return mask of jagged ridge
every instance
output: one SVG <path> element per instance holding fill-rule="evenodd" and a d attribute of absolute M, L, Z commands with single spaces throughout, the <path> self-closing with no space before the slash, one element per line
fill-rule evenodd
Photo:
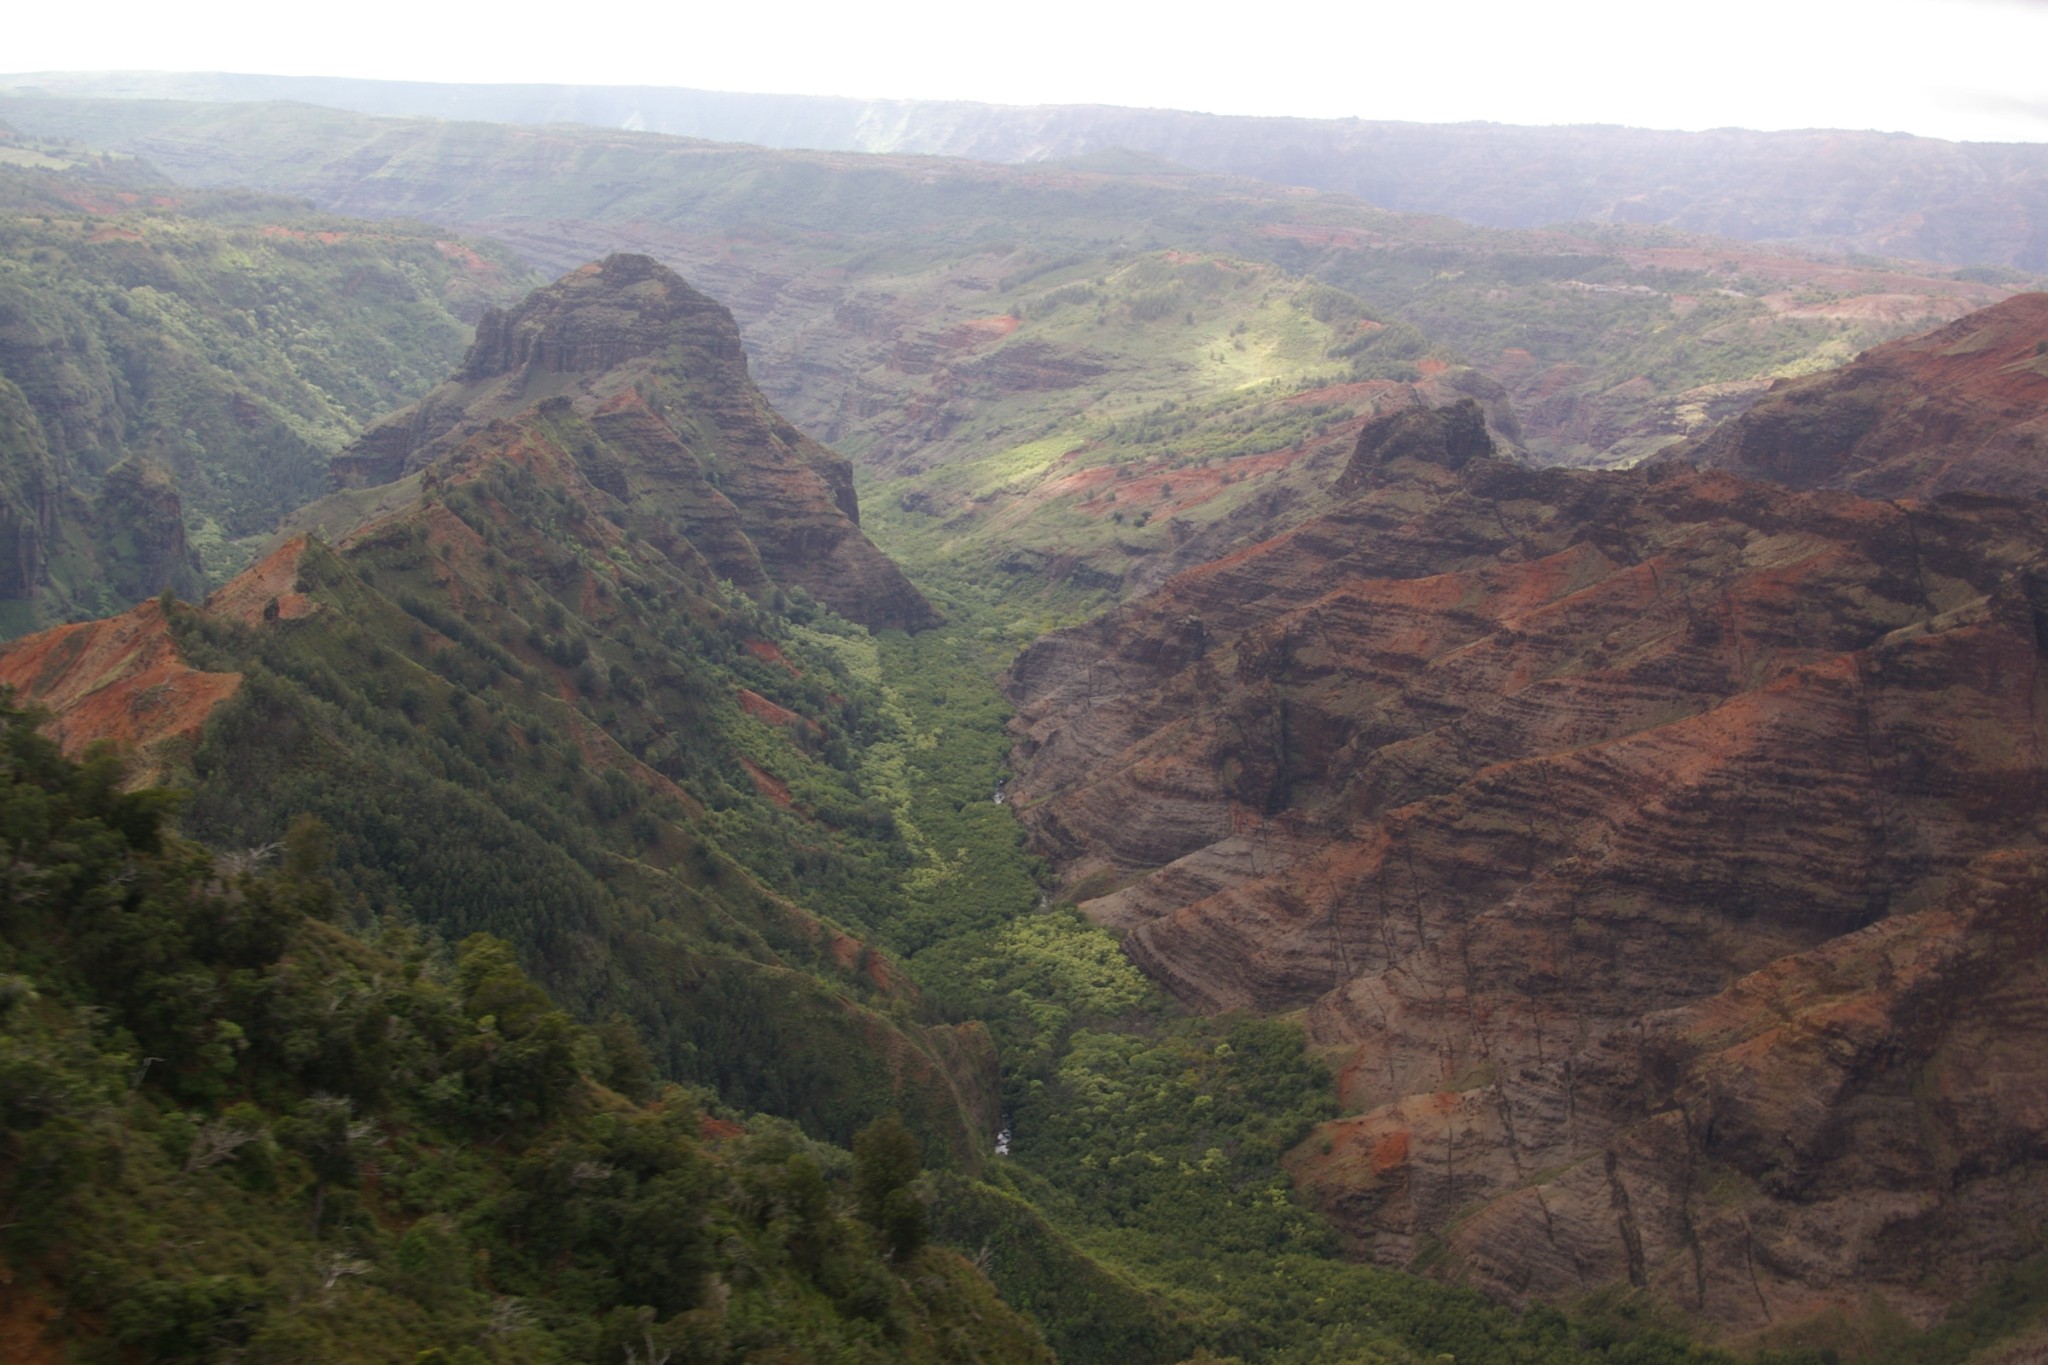
<path fill-rule="evenodd" d="M 455 375 L 419 402 L 375 425 L 332 463 L 336 482 L 352 487 L 386 483 L 427 467 L 487 425 L 549 399 L 563 400 L 590 423 L 598 442 L 577 453 L 593 482 L 634 512 L 675 523 L 720 574 L 749 591 L 801 587 L 843 614 L 874 628 L 921 629 L 940 617 L 893 564 L 860 531 L 850 465 L 776 416 L 749 378 L 740 337 L 730 313 L 647 256 L 617 254 L 572 272 L 509 311 L 492 310 L 480 321 L 476 340 Z"/>
<path fill-rule="evenodd" d="M 1371 1257 L 1407 1264 L 1440 1239 L 1460 1273 L 1502 1294 L 1559 1297 L 1632 1281 L 1742 1330 L 1857 1303 L 1873 1288 L 1923 1319 L 2027 1244 L 1989 1211 L 2048 1209 L 2048 1184 L 2028 1172 L 2048 1133 L 2031 1108 L 1994 1112 L 2000 1090 L 2039 1091 L 2044 1020 L 2012 1005 L 2040 970 L 2044 945 L 2017 908 L 2042 892 L 2041 581 L 2031 566 L 2048 544 L 2027 508 L 1983 499 L 1913 509 L 1680 469 L 1601 474 L 1522 470 L 1445 438 L 1467 423 L 1398 415 L 1367 431 L 1341 483 L 1356 496 L 1301 528 L 1178 576 L 1153 596 L 1026 650 L 1010 677 L 1019 712 L 1014 803 L 1094 918 L 1127 931 L 1126 951 L 1183 998 L 1204 1009 L 1307 1010 L 1313 1037 L 1349 1053 L 1341 1089 L 1358 1111 L 1296 1153 L 1305 1187 Z M 1996 1062 L 1970 1063 L 1963 1041 L 2003 1030 Z"/>

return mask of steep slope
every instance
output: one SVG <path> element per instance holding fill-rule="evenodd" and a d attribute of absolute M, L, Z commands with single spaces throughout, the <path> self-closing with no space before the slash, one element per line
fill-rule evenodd
<path fill-rule="evenodd" d="M 491 311 L 479 322 L 476 340 L 453 377 L 416 404 L 379 422 L 333 461 L 335 481 L 351 488 L 392 482 L 449 454 L 493 420 L 511 416 L 544 399 L 564 399 L 605 449 L 588 453 L 583 472 L 635 515 L 661 519 L 686 536 L 720 575 L 751 591 L 802 588 L 844 615 L 875 628 L 925 628 L 939 618 L 895 566 L 860 531 L 851 470 L 845 461 L 777 417 L 747 376 L 745 352 L 731 314 L 646 256 L 615 255 L 576 270 L 508 312 Z"/>
<path fill-rule="evenodd" d="M 841 1361 L 1050 1361 L 1038 1335 L 961 1255 L 923 1246 L 921 1219 L 901 1213 L 919 1156 L 900 1126 L 856 1141 L 854 1157 L 766 1120 L 706 1116 L 695 1093 L 652 1083 L 644 1049 L 621 1018 L 582 1029 L 513 964 L 503 942 L 476 935 L 444 961 L 402 930 L 373 946 L 330 925 L 335 890 L 321 878 L 318 828 L 297 824 L 279 857 L 202 848 L 168 834 L 164 792 L 122 792 L 104 763 L 66 764 L 23 712 L 0 707 L 0 803 L 10 878 L 0 909 L 0 1078 L 0 1349 L 16 1364 L 77 1359 L 311 1361 L 741 1359 L 779 1350 Z"/>
<path fill-rule="evenodd" d="M 1347 1117 L 1295 1152 L 1302 1186 L 1371 1258 L 1434 1267 L 1502 1294 L 1571 1297 L 1612 1283 L 1640 1285 L 1705 1318 L 1744 1332 L 1860 1303 L 1868 1292 L 1923 1320 L 2029 1246 L 2023 1225 L 2048 1209 L 2045 1117 L 1994 1096 L 2041 1092 L 2042 1020 L 2024 1001 L 2046 947 L 2025 908 L 2043 891 L 2042 619 L 2041 528 L 2026 507 L 1978 498 L 1911 509 L 1670 467 L 1624 474 L 1526 470 L 1490 457 L 1471 410 L 1386 418 L 1363 434 L 1334 512 L 1173 579 L 1151 596 L 1027 649 L 1010 676 L 1020 707 L 1013 802 L 1089 915 L 1126 933 L 1126 952 L 1184 999 L 1202 1009 L 1306 1010 L 1313 1038 L 1340 1052 Z"/>
<path fill-rule="evenodd" d="M 48 630 L 0 653 L 0 682 L 56 714 L 51 733 L 70 754 L 79 754 L 95 742 L 110 741 L 133 754 L 130 769 L 135 781 L 154 782 L 174 760 L 167 750 L 181 743 L 186 753 L 197 741 L 207 717 L 240 686 L 240 675 L 195 670 L 179 652 L 158 602 L 148 602 L 120 616 Z"/>
<path fill-rule="evenodd" d="M 488 318 L 466 371 L 475 426 L 436 428 L 431 465 L 392 484 L 332 496 L 320 510 L 336 544 L 295 537 L 195 608 L 148 603 L 117 619 L 19 640 L 0 655 L 0 674 L 57 714 L 57 732 L 73 752 L 100 738 L 133 744 L 149 768 L 192 786 L 187 829 L 233 848 L 273 844 L 294 814 L 316 814 L 333 833 L 339 902 L 357 923 L 410 922 L 451 938 L 482 930 L 505 936 L 558 999 L 589 1019 L 622 1010 L 642 1028 L 666 1073 L 710 1085 L 732 1103 L 786 1114 L 841 1142 L 883 1110 L 899 1109 L 938 1158 L 971 1162 L 995 1128 L 994 1060 L 985 1029 L 930 1023 L 904 973 L 866 941 L 911 853 L 854 768 L 853 746 L 886 724 L 872 686 L 850 675 L 829 645 L 832 621 L 800 640 L 790 619 L 734 589 L 717 555 L 852 541 L 886 575 L 878 595 L 847 584 L 852 609 L 923 602 L 852 526 L 807 458 L 830 459 L 790 436 L 756 446 L 723 437 L 781 426 L 750 388 L 723 394 L 742 362 L 691 374 L 689 318 L 730 339 L 723 313 L 647 262 L 615 259 L 538 296 L 538 307 Z M 735 499 L 711 490 L 676 429 L 703 438 Z M 612 371 L 545 368 L 564 334 Z M 524 375 L 558 391 L 518 410 L 506 391 Z M 491 372 L 503 346 L 529 346 L 509 375 Z M 697 533 L 696 516 L 730 528 L 730 544 Z M 484 420 L 483 391 L 512 415 Z M 793 585 L 790 610 L 818 619 Z M 665 373 L 646 356 L 685 358 Z M 739 468 L 758 453 L 767 473 Z"/>
<path fill-rule="evenodd" d="M 1947 491 L 1970 490 L 2025 496 L 2048 492 L 2048 294 L 2030 292 L 1974 313 L 1934 332 L 1874 348 L 1840 370 L 1779 384 L 1744 415 L 1664 457 L 1774 480 L 1799 488 L 1841 488 L 1872 498 L 1927 498 Z"/>
<path fill-rule="evenodd" d="M 39 170 L 0 165 L 0 540 L 0 635 L 113 611 L 166 588 L 193 597 L 242 566 L 282 515 L 324 489 L 327 460 L 372 417 L 418 393 L 459 356 L 468 323 L 529 281 L 502 250 L 476 247 L 420 225 L 370 224 L 314 213 L 303 203 L 248 194 L 183 191 L 129 160 L 71 154 Z"/>

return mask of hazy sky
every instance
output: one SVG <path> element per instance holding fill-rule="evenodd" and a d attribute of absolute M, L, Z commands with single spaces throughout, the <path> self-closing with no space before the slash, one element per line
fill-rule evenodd
<path fill-rule="evenodd" d="M 1533 123 L 1603 122 L 1652 127 L 1864 127 L 1975 140 L 2048 140 L 2048 0 L 1720 0 L 1710 5 L 1472 0 L 1449 4 L 1291 1 L 1233 6 L 1136 6 L 1098 0 L 1033 0 L 1020 4 L 926 0 L 702 6 L 688 2 L 489 7 L 381 0 L 322 6 L 213 0 L 191 5 L 108 0 L 94 6 L 19 6 L 5 27 L 0 70 L 216 70 L 434 80 L 676 85 L 725 90 L 972 99 L 1003 103 L 1091 102 L 1258 114 Z"/>

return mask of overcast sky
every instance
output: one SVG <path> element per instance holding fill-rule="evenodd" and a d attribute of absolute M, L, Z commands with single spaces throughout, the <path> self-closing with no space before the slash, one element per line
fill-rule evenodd
<path fill-rule="evenodd" d="M 925 0 L 701 6 L 686 0 L 539 7 L 426 4 L 416 0 L 353 0 L 343 5 L 106 0 L 91 6 L 18 5 L 0 37 L 0 70 L 209 70 L 449 81 L 673 85 L 722 90 L 966 99 L 1015 104 L 1092 102 L 1234 113 L 1541 124 L 1595 122 L 1664 128 L 1870 128 L 1970 140 L 2048 141 L 2048 0 L 1727 0 L 1685 7 L 1589 0 L 1331 5 L 1294 0 L 1231 6 L 1136 6 L 1091 0 L 983 3 Z"/>

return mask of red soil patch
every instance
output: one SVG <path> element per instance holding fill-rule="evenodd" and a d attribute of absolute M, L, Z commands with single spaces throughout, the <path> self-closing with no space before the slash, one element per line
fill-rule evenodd
<path fill-rule="evenodd" d="M 744 642 L 743 648 L 755 657 L 765 662 L 781 666 L 794 678 L 800 678 L 802 673 L 784 654 L 776 644 L 770 641 L 757 639 Z"/>
<path fill-rule="evenodd" d="M 53 629 L 15 642 L 0 654 L 0 682 L 12 686 L 20 697 L 56 713 L 49 730 L 66 753 L 75 756 L 97 740 L 110 740 L 143 756 L 131 778 L 143 784 L 161 775 L 148 753 L 157 746 L 178 738 L 196 739 L 208 715 L 240 687 L 240 673 L 204 673 L 190 667 L 179 656 L 156 602 L 150 601 L 111 619 Z"/>
<path fill-rule="evenodd" d="M 834 936 L 829 946 L 829 952 L 834 964 L 842 970 L 850 972 L 857 966 L 863 944 L 859 940 L 847 935 L 842 934 Z"/>
<path fill-rule="evenodd" d="M 56 1307 L 41 1297 L 12 1282 L 12 1274 L 0 1283 L 0 1359 L 19 1365 L 60 1365 L 69 1357 L 66 1349 L 50 1335 L 50 1329 L 63 1315 Z"/>
<path fill-rule="evenodd" d="M 1357 417 L 1321 437 L 1277 451 L 1242 457 L 1212 465 L 1176 469 L 1156 467 L 1135 477 L 1117 478 L 1118 466 L 1103 465 L 1066 475 L 1043 485 L 1032 502 L 1080 494 L 1079 510 L 1101 518 L 1122 510 L 1130 515 L 1168 516 L 1197 506 L 1218 495 L 1228 485 L 1283 470 L 1331 440 L 1347 439 L 1345 432 L 1363 423 Z"/>
<path fill-rule="evenodd" d="M 702 1115 L 700 1119 L 700 1134 L 703 1139 L 709 1141 L 723 1141 L 745 1135 L 745 1128 L 737 1122 Z"/>
<path fill-rule="evenodd" d="M 1383 1173 L 1406 1162 L 1410 1147 L 1410 1137 L 1407 1130 L 1396 1130 L 1382 1138 L 1375 1145 L 1370 1156 L 1370 1163 L 1374 1173 Z"/>
<path fill-rule="evenodd" d="M 299 564 L 308 545 L 304 536 L 291 539 L 219 589 L 207 599 L 206 613 L 253 627 L 264 621 L 270 602 L 278 604 L 274 620 L 297 620 L 322 610 L 309 596 L 296 590 Z"/>
<path fill-rule="evenodd" d="M 990 317 L 970 320 L 950 328 L 941 338 L 942 344 L 952 349 L 969 349 L 1003 339 L 1016 331 L 1021 324 L 1018 318 L 1008 315 L 998 315 Z"/>
<path fill-rule="evenodd" d="M 472 248 L 460 242 L 445 240 L 437 240 L 434 244 L 435 249 L 446 258 L 458 262 L 469 270 L 487 273 L 492 270 L 492 266 Z"/>
<path fill-rule="evenodd" d="M 739 703 L 746 714 L 773 725 L 803 725 L 808 723 L 800 715 L 767 699 L 748 689 L 742 688 L 737 690 Z"/>
<path fill-rule="evenodd" d="M 876 988 L 891 995 L 901 993 L 909 987 L 908 978 L 888 956 L 860 939 L 844 934 L 835 934 L 828 943 L 827 950 L 834 964 L 842 971 L 863 976 Z"/>
<path fill-rule="evenodd" d="M 87 240 L 92 243 L 102 243 L 115 240 L 133 242 L 140 242 L 144 240 L 143 234 L 138 231 L 109 225 L 98 228 L 88 235 Z"/>
<path fill-rule="evenodd" d="M 788 785 L 776 778 L 743 756 L 738 761 L 761 795 L 779 808 L 788 809 L 793 807 L 793 799 Z"/>

